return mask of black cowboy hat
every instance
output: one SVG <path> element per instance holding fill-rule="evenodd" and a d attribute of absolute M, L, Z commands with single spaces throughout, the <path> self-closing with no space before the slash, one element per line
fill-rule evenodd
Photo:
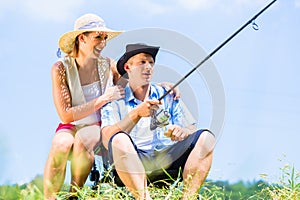
<path fill-rule="evenodd" d="M 120 59 L 118 60 L 117 65 L 117 69 L 120 75 L 126 78 L 128 78 L 127 73 L 124 68 L 124 64 L 133 56 L 140 53 L 146 53 L 152 56 L 154 60 L 154 61 L 160 47 L 150 46 L 141 43 L 137 43 L 135 44 L 130 44 L 126 45 L 126 51 Z"/>

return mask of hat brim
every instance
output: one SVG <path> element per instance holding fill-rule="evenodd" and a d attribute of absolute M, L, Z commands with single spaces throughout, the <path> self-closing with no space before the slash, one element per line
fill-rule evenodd
<path fill-rule="evenodd" d="M 59 42 L 59 47 L 64 53 L 68 54 L 72 52 L 74 47 L 76 37 L 82 33 L 87 32 L 104 32 L 108 35 L 107 40 L 108 41 L 115 37 L 123 32 L 124 31 L 117 31 L 106 28 L 94 28 L 96 29 L 91 29 L 77 30 L 71 31 L 64 34 L 60 37 Z"/>
<path fill-rule="evenodd" d="M 125 78 L 128 78 L 127 72 L 125 71 L 124 66 L 127 61 L 132 57 L 140 53 L 145 53 L 151 55 L 155 62 L 155 59 L 159 49 L 159 47 L 146 47 L 148 48 L 143 48 L 134 50 L 124 53 L 122 57 L 118 60 L 117 65 L 117 69 L 120 75 Z"/>

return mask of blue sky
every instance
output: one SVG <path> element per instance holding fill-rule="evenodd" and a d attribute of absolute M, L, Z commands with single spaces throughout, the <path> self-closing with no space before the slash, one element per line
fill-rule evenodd
<path fill-rule="evenodd" d="M 0 81 L 1 94 L 0 159 L 0 184 L 28 182 L 38 174 L 42 174 L 44 166 L 50 147 L 53 134 L 59 120 L 54 107 L 52 98 L 50 70 L 52 65 L 56 60 L 56 54 L 58 39 L 63 33 L 72 29 L 74 20 L 81 15 L 90 12 L 100 15 L 109 27 L 119 30 L 132 30 L 151 27 L 175 31 L 186 36 L 199 45 L 208 53 L 215 48 L 270 1 L 264 0 L 167 0 L 160 1 L 140 0 L 101 1 L 97 0 L 84 1 L 80 0 L 41 0 L 1 0 L 0 5 L 1 46 L 0 53 L 1 66 Z M 216 54 L 212 60 L 222 80 L 226 101 L 226 114 L 223 129 L 216 146 L 213 164 L 209 178 L 215 180 L 228 180 L 232 182 L 240 180 L 250 181 L 260 179 L 260 174 L 266 174 L 276 179 L 280 174 L 279 168 L 287 163 L 294 166 L 299 172 L 300 164 L 298 157 L 300 138 L 298 128 L 300 113 L 299 62 L 300 42 L 300 0 L 279 0 L 256 20 L 260 30 L 255 31 L 249 26 Z M 191 65 L 172 59 L 165 61 L 162 57 L 161 62 L 170 66 L 183 66 L 181 73 L 191 69 Z M 210 110 L 203 108 L 200 112 L 201 126 L 209 125 Z M 190 84 L 198 96 L 200 108 L 204 107 L 201 92 L 197 93 L 198 85 L 191 81 Z"/>

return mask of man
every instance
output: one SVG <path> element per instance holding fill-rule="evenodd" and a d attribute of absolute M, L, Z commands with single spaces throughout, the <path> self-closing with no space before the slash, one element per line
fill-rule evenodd
<path fill-rule="evenodd" d="M 130 44 L 126 46 L 126 51 L 122 57 L 117 61 L 117 69 L 121 76 L 128 77 L 128 84 L 125 89 L 125 98 L 109 103 L 101 109 L 102 123 L 102 141 L 104 146 L 109 152 L 109 160 L 113 165 L 119 177 L 124 184 L 130 191 L 136 199 L 151 199 L 147 187 L 147 177 L 152 172 L 161 169 L 176 169 L 183 168 L 184 189 L 183 194 L 183 199 L 189 199 L 196 194 L 203 183 L 210 169 L 212 161 L 213 147 L 215 142 L 213 134 L 208 130 L 202 130 L 196 131 L 195 123 L 190 114 L 184 109 L 180 100 L 176 99 L 169 93 L 160 103 L 157 99 L 163 95 L 166 91 L 165 89 L 156 85 L 150 83 L 153 74 L 155 59 L 160 47 L 155 47 L 144 44 Z M 169 125 L 162 127 L 160 126 L 153 130 L 150 129 L 151 118 L 150 116 L 152 112 L 160 113 L 161 109 L 169 112 Z"/>

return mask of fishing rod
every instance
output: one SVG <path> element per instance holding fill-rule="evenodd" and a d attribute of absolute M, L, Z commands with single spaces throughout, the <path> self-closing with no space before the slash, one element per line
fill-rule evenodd
<path fill-rule="evenodd" d="M 176 87 L 187 78 L 198 68 L 202 65 L 230 41 L 246 27 L 250 24 L 252 23 L 254 29 L 258 31 L 258 27 L 256 23 L 255 25 L 255 19 L 271 6 L 273 4 L 278 0 L 273 0 L 259 12 L 248 21 L 229 37 L 209 54 L 181 79 L 176 83 L 162 96 L 158 99 L 160 101 L 165 97 Z M 151 114 L 151 122 L 150 129 L 153 130 L 157 127 L 162 127 L 168 124 L 168 120 L 170 116 L 168 112 L 161 109 L 157 109 L 159 110 L 153 110 Z"/>

